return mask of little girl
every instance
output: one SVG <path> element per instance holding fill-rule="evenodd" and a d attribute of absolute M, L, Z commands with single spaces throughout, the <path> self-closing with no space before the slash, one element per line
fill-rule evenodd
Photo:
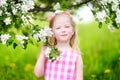
<path fill-rule="evenodd" d="M 45 54 L 46 46 L 42 46 L 41 52 L 34 69 L 34 72 L 37 77 L 40 77 L 44 75 L 45 80 L 83 80 L 83 64 L 81 56 L 79 49 L 77 49 L 78 44 L 74 44 L 76 43 L 76 36 L 75 23 L 74 23 L 70 14 L 68 11 L 65 11 L 63 12 L 56 13 L 49 18 L 50 25 L 48 26 L 53 29 L 52 30 L 54 34 L 52 38 L 49 38 L 49 43 L 51 46 L 55 46 L 61 53 L 62 59 L 55 62 L 51 62 L 46 58 Z"/>

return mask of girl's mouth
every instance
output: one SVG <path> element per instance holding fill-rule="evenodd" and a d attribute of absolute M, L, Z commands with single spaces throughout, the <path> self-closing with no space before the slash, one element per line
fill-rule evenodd
<path fill-rule="evenodd" d="M 63 36 L 67 36 L 67 34 L 62 34 L 64 35 L 60 35 Z"/>

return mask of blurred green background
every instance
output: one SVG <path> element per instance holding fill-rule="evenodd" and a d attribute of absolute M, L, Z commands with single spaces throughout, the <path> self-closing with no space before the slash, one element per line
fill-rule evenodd
<path fill-rule="evenodd" d="M 104 24 L 103 26 L 100 30 L 98 27 L 98 26 L 97 22 L 96 22 L 92 21 L 94 22 L 83 24 L 85 23 L 77 24 L 78 36 L 79 39 L 77 40 L 80 42 L 79 46 L 82 53 L 82 56 L 84 64 L 84 80 L 120 80 L 120 31 L 119 29 L 114 32 L 110 32 L 110 30 Z M 13 49 L 12 46 L 7 46 L 0 43 L 0 80 L 44 80 L 44 78 L 38 78 L 34 75 L 33 70 L 34 72 L 34 66 L 35 64 L 40 51 L 41 45 L 41 43 L 36 44 L 38 45 L 33 45 L 29 43 L 27 49 L 23 49 L 19 46 L 16 47 L 16 49 Z M 35 22 L 42 26 L 45 25 L 49 24 L 46 22 L 38 21 L 40 22 Z"/>

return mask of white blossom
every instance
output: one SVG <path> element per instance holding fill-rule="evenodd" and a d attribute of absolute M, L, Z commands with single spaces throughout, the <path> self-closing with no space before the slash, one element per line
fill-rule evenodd
<path fill-rule="evenodd" d="M 19 40 L 22 47 L 22 48 L 26 48 L 24 46 L 24 40 L 28 40 L 28 37 L 20 35 L 16 35 L 16 39 Z"/>
<path fill-rule="evenodd" d="M 41 41 L 46 42 L 46 37 L 42 36 L 40 38 Z"/>
<path fill-rule="evenodd" d="M 45 27 L 44 29 L 46 32 L 47 36 L 51 37 L 53 34 L 52 29 L 48 27 Z"/>
<path fill-rule="evenodd" d="M 108 1 L 109 0 L 101 0 L 100 2 L 105 5 L 107 5 Z"/>
<path fill-rule="evenodd" d="M 120 9 L 117 9 L 116 13 L 116 17 L 115 20 L 117 24 L 120 24 Z"/>
<path fill-rule="evenodd" d="M 28 9 L 27 5 L 22 5 L 21 7 L 22 13 L 29 11 L 28 10 Z"/>
<path fill-rule="evenodd" d="M 12 13 L 15 15 L 17 13 L 17 9 L 14 7 L 12 7 Z"/>
<path fill-rule="evenodd" d="M 63 12 L 65 12 L 61 10 L 57 10 L 53 13 L 58 14 Z"/>
<path fill-rule="evenodd" d="M 61 55 L 59 56 L 58 56 L 56 60 L 62 60 L 63 58 L 63 56 Z"/>
<path fill-rule="evenodd" d="M 9 17 L 7 18 L 5 18 L 4 23 L 7 25 L 11 24 L 11 18 Z"/>
<path fill-rule="evenodd" d="M 108 0 L 108 3 L 110 3 L 114 2 L 114 0 Z"/>
<path fill-rule="evenodd" d="M 9 12 L 5 12 L 5 13 L 7 16 L 11 16 L 11 13 Z"/>
<path fill-rule="evenodd" d="M 46 38 L 49 37 L 51 37 L 53 34 L 52 30 L 51 32 L 52 29 L 48 27 L 45 27 L 45 28 L 38 31 L 38 33 L 34 34 L 33 37 L 38 40 L 40 39 L 41 41 L 46 42 Z"/>
<path fill-rule="evenodd" d="M 120 16 L 120 9 L 117 9 L 116 11 L 116 15 L 119 16 Z"/>
<path fill-rule="evenodd" d="M 28 23 L 29 23 L 27 19 L 27 16 L 26 18 L 23 14 L 21 18 L 23 22 Z"/>
<path fill-rule="evenodd" d="M 40 34 L 38 33 L 37 33 L 33 35 L 33 38 L 37 40 L 39 40 L 39 38 Z"/>
<path fill-rule="evenodd" d="M 6 42 L 11 36 L 8 34 L 2 34 L 0 37 L 0 38 L 2 42 L 2 44 L 6 44 Z"/>
<path fill-rule="evenodd" d="M 27 40 L 28 40 L 28 37 L 20 35 L 16 35 L 16 39 L 20 41 Z"/>
<path fill-rule="evenodd" d="M 112 10 L 115 11 L 117 10 L 119 4 L 112 4 Z"/>
<path fill-rule="evenodd" d="M 56 58 L 54 57 L 51 59 L 49 59 L 49 62 L 54 62 L 55 63 L 56 62 Z"/>
<path fill-rule="evenodd" d="M 18 2 L 15 6 L 16 9 L 21 9 L 21 4 L 19 3 Z"/>
<path fill-rule="evenodd" d="M 52 49 L 49 47 L 47 47 L 45 51 L 45 56 L 49 58 L 49 55 Z"/>
<path fill-rule="evenodd" d="M 106 19 L 105 20 L 106 16 L 106 12 L 104 11 L 100 11 L 102 12 L 97 12 L 96 14 L 96 18 L 97 18 L 99 22 L 104 22 Z"/>
<path fill-rule="evenodd" d="M 28 2 L 26 2 L 29 9 L 29 10 L 34 8 L 34 4 L 35 5 L 33 0 L 24 0 Z"/>
<path fill-rule="evenodd" d="M 0 12 L 0 16 L 2 16 L 3 11 L 1 9 Z"/>
<path fill-rule="evenodd" d="M 42 28 L 39 32 L 40 35 L 41 33 L 41 36 L 47 36 L 47 34 L 45 30 L 43 29 Z"/>
<path fill-rule="evenodd" d="M 120 24 L 120 16 L 117 16 L 115 19 L 116 23 L 119 24 Z"/>
<path fill-rule="evenodd" d="M 46 37 L 49 36 L 51 37 L 53 34 L 52 30 L 51 32 L 52 29 L 48 27 L 44 27 L 46 28 L 40 30 L 39 32 L 41 35 Z"/>
<path fill-rule="evenodd" d="M 0 0 L 0 8 L 2 6 L 6 6 L 7 5 L 6 1 L 8 0 Z"/>
<path fill-rule="evenodd" d="M 32 24 L 33 18 L 32 20 L 32 16 L 28 15 L 30 16 L 27 16 L 27 17 L 30 23 L 31 22 Z"/>
<path fill-rule="evenodd" d="M 94 10 L 95 9 L 92 4 L 93 3 L 88 3 L 88 7 L 92 10 Z"/>
<path fill-rule="evenodd" d="M 107 5 L 107 3 L 111 3 L 109 4 L 114 3 L 116 3 L 114 4 L 118 3 L 118 0 L 101 0 L 101 3 Z"/>
<path fill-rule="evenodd" d="M 34 2 L 31 0 L 22 0 L 23 2 L 23 6 L 22 4 L 21 9 L 23 13 L 28 11 L 29 10 L 34 8 Z"/>
<path fill-rule="evenodd" d="M 20 44 L 22 48 L 25 48 L 24 43 L 24 41 L 20 41 Z"/>
<path fill-rule="evenodd" d="M 117 0 L 112 0 L 113 4 L 118 4 L 120 2 Z"/>
<path fill-rule="evenodd" d="M 113 31 L 115 30 L 111 24 L 110 25 L 109 23 L 108 28 L 111 32 L 115 32 Z"/>
<path fill-rule="evenodd" d="M 60 9 L 60 3 L 58 2 L 54 5 L 53 9 L 56 10 Z"/>
<path fill-rule="evenodd" d="M 23 22 L 27 21 L 26 20 L 26 18 L 23 14 L 22 17 L 21 17 Z"/>

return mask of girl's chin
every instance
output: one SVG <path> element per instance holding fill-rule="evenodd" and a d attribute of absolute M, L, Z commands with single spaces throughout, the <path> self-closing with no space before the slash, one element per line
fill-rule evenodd
<path fill-rule="evenodd" d="M 70 40 L 66 39 L 60 39 L 62 40 L 58 40 L 58 42 L 68 42 Z"/>

